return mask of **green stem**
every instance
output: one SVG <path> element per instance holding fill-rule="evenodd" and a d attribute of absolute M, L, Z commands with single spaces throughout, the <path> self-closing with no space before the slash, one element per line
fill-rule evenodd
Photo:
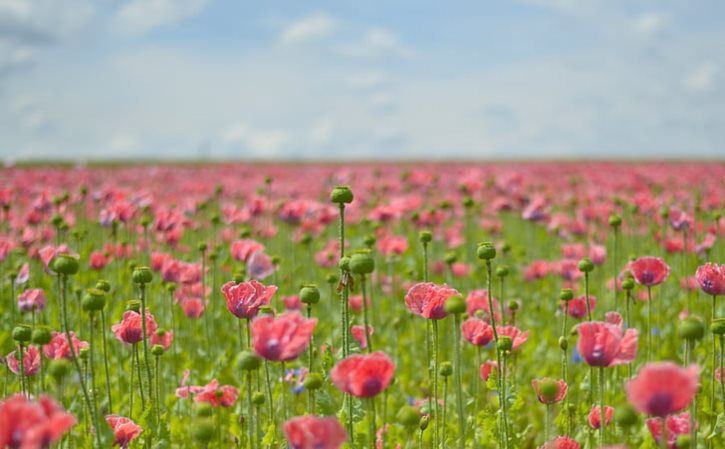
<path fill-rule="evenodd" d="M 112 395 L 111 396 L 110 380 L 108 360 L 107 350 L 106 327 L 106 323 L 105 314 L 104 310 L 101 310 L 101 319 L 103 352 L 104 364 L 105 378 L 107 399 L 108 401 L 109 414 L 113 414 Z"/>
<path fill-rule="evenodd" d="M 438 385 L 437 374 L 439 370 L 439 337 L 437 320 L 432 320 L 433 336 L 433 360 L 434 364 L 433 375 L 433 398 L 435 414 L 434 425 L 435 432 L 437 441 L 440 442 L 440 419 L 439 421 Z"/>
<path fill-rule="evenodd" d="M 148 397 L 152 407 L 154 406 L 153 401 L 153 391 L 152 393 L 153 380 L 151 370 L 148 346 L 146 315 L 146 284 L 140 284 L 141 302 L 142 341 L 144 356 L 144 364 L 146 372 L 148 387 Z"/>
<path fill-rule="evenodd" d="M 599 389 L 600 411 L 600 418 L 599 447 L 602 448 L 605 446 L 605 429 L 606 425 L 605 402 L 605 376 L 604 367 L 600 365 L 599 370 Z"/>
<path fill-rule="evenodd" d="M 366 277 L 361 274 L 360 279 L 361 290 L 363 299 L 362 301 L 364 328 L 364 332 L 367 349 L 368 354 L 373 351 L 372 342 L 370 333 L 369 328 L 368 307 L 367 300 Z"/>
<path fill-rule="evenodd" d="M 651 286 L 647 286 L 648 298 L 647 326 L 647 332 L 648 336 L 647 341 L 647 362 L 651 361 L 652 345 L 652 303 Z"/>
<path fill-rule="evenodd" d="M 369 429 L 369 449 L 375 449 L 376 437 L 375 409 L 374 398 L 375 397 L 371 397 L 366 400 L 368 408 L 368 420 L 367 418 Z"/>
<path fill-rule="evenodd" d="M 466 429 L 465 424 L 466 418 L 464 414 L 463 402 L 462 381 L 461 347 L 460 314 L 454 314 L 455 326 L 455 361 L 456 365 L 455 369 L 456 373 L 456 392 L 457 408 L 459 427 L 459 448 L 464 449 L 465 445 L 465 431 Z"/>

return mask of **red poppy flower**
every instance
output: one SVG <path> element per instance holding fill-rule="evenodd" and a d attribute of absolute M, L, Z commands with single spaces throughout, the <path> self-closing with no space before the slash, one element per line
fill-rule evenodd
<path fill-rule="evenodd" d="M 688 411 L 680 414 L 667 416 L 665 420 L 665 424 L 667 428 L 667 445 L 669 449 L 677 449 L 676 443 L 677 439 L 680 435 L 687 435 L 691 432 L 690 417 Z M 662 434 L 662 420 L 657 418 L 651 418 L 646 421 L 648 429 L 659 446 Z"/>
<path fill-rule="evenodd" d="M 489 310 L 488 295 L 488 289 L 479 289 L 477 290 L 473 290 L 469 292 L 466 298 L 466 305 L 467 309 L 466 312 L 471 316 L 475 315 L 476 312 L 480 310 L 484 312 L 484 319 L 489 322 L 491 322 L 491 311 Z M 498 300 L 493 296 L 491 300 L 494 311 L 493 315 L 497 323 L 501 321 L 501 316 L 498 305 Z"/>
<path fill-rule="evenodd" d="M 330 372 L 330 376 L 334 384 L 342 391 L 351 395 L 362 398 L 374 397 L 389 386 L 395 373 L 395 366 L 391 359 L 384 353 L 379 351 L 366 355 L 352 355 L 337 363 Z"/>
<path fill-rule="evenodd" d="M 568 302 L 568 306 L 564 303 L 561 304 L 562 310 L 568 310 L 568 313 L 571 317 L 579 319 L 583 318 L 587 316 L 586 295 L 581 295 L 574 298 Z M 593 295 L 589 295 L 589 306 L 592 312 L 594 311 L 596 306 L 597 300 Z"/>
<path fill-rule="evenodd" d="M 283 426 L 283 430 L 291 449 L 336 449 L 340 448 L 347 438 L 345 430 L 335 417 L 325 417 L 303 416 L 293 418 L 285 422 Z"/>
<path fill-rule="evenodd" d="M 588 423 L 592 429 L 599 429 L 601 425 L 601 407 L 598 405 L 593 405 L 588 415 Z M 610 424 L 614 414 L 614 408 L 609 406 L 605 406 L 605 427 L 608 427 Z"/>
<path fill-rule="evenodd" d="M 725 264 L 707 263 L 697 268 L 695 277 L 702 291 L 713 296 L 720 296 L 725 295 Z"/>
<path fill-rule="evenodd" d="M 655 257 L 648 256 L 635 259 L 630 265 L 630 270 L 636 282 L 641 285 L 650 286 L 658 285 L 666 280 L 670 272 L 669 266 L 665 263 L 663 259 Z"/>
<path fill-rule="evenodd" d="M 555 380 L 548 378 L 542 379 L 533 379 L 531 383 L 539 401 L 543 404 L 554 404 L 563 400 L 566 395 L 568 388 L 567 383 L 563 380 Z M 556 386 L 556 390 L 554 394 L 549 397 L 545 397 L 541 390 L 543 383 L 550 383 Z"/>
<path fill-rule="evenodd" d="M 589 365 L 605 367 L 629 363 L 636 357 L 637 347 L 637 329 L 628 329 L 623 333 L 622 324 L 614 324 L 606 322 L 583 322 L 576 327 L 579 337 L 577 348 L 579 353 Z"/>
<path fill-rule="evenodd" d="M 228 282 L 220 288 L 225 298 L 228 310 L 235 316 L 240 319 L 244 318 L 249 319 L 256 316 L 260 307 L 269 304 L 272 297 L 277 291 L 277 286 L 265 286 L 257 281 L 254 280 L 246 282 L 238 283 Z"/>
<path fill-rule="evenodd" d="M 489 360 L 481 364 L 479 373 L 481 378 L 484 382 L 488 381 L 491 374 L 494 370 L 498 373 L 498 365 L 496 361 Z"/>
<path fill-rule="evenodd" d="M 23 291 L 18 297 L 18 308 L 23 312 L 29 312 L 33 310 L 39 311 L 45 309 L 46 303 L 46 297 L 43 289 L 39 288 L 34 288 Z"/>
<path fill-rule="evenodd" d="M 582 447 L 575 440 L 565 436 L 559 436 L 540 447 L 537 449 L 579 449 Z"/>
<path fill-rule="evenodd" d="M 405 303 L 410 311 L 425 318 L 438 320 L 446 317 L 447 313 L 444 309 L 445 302 L 452 296 L 459 295 L 458 291 L 445 285 L 438 285 L 431 282 L 414 284 L 408 291 L 405 297 Z"/>
<path fill-rule="evenodd" d="M 47 396 L 41 396 L 37 402 L 29 400 L 23 395 L 18 394 L 0 402 L 0 448 L 25 449 L 44 449 L 61 438 L 66 432 L 76 424 L 76 419 L 70 414 L 66 412 L 53 400 Z"/>
<path fill-rule="evenodd" d="M 265 359 L 275 361 L 288 361 L 296 359 L 308 347 L 310 338 L 317 323 L 317 319 L 305 319 L 299 312 L 290 311 L 276 317 L 270 315 L 260 316 L 253 321 L 251 326 L 252 344 L 255 352 Z"/>
<path fill-rule="evenodd" d="M 487 346 L 494 338 L 492 326 L 480 319 L 476 318 L 469 318 L 461 324 L 462 335 L 465 340 L 476 346 Z"/>
<path fill-rule="evenodd" d="M 358 343 L 361 349 L 367 349 L 367 340 L 364 326 L 356 325 L 351 326 L 351 332 L 352 336 Z M 368 324 L 367 330 L 368 328 L 368 333 L 371 337 L 374 332 L 374 328 Z"/>
<path fill-rule="evenodd" d="M 529 335 L 529 331 L 523 332 L 514 326 L 502 326 L 497 328 L 497 332 L 499 336 L 509 336 L 512 340 L 513 346 L 513 350 L 517 349 L 527 341 Z"/>
<path fill-rule="evenodd" d="M 109 426 L 113 429 L 115 436 L 114 445 L 118 445 L 122 449 L 126 449 L 130 443 L 142 433 L 143 429 L 133 421 L 128 418 L 115 415 L 109 415 L 105 417 L 105 419 Z"/>
<path fill-rule="evenodd" d="M 638 411 L 658 417 L 664 417 L 687 408 L 697 392 L 698 384 L 698 365 L 691 365 L 687 367 L 682 367 L 672 362 L 660 362 L 645 365 L 636 377 L 625 384 L 625 390 L 629 401 Z"/>
<path fill-rule="evenodd" d="M 246 263 L 253 254 L 257 252 L 264 251 L 265 247 L 264 245 L 252 239 L 235 240 L 231 245 L 230 250 L 231 256 L 238 261 Z"/>
<path fill-rule="evenodd" d="M 112 330 L 119 341 L 129 344 L 139 343 L 145 338 L 152 335 L 157 330 L 157 325 L 154 317 L 146 308 L 146 336 L 143 337 L 142 316 L 139 312 L 131 311 L 124 312 L 121 322 L 112 326 Z"/>
<path fill-rule="evenodd" d="M 33 345 L 29 345 L 23 352 L 23 374 L 26 376 L 32 376 L 38 373 L 41 359 L 40 352 L 37 347 Z M 14 374 L 19 375 L 21 371 L 19 357 L 16 355 L 17 351 L 13 351 L 8 355 L 6 359 L 8 367 Z"/>
<path fill-rule="evenodd" d="M 211 382 L 204 386 L 198 387 L 192 387 L 194 395 L 194 402 L 201 403 L 207 403 L 214 407 L 222 406 L 225 407 L 230 407 L 234 405 L 239 395 L 238 389 L 230 385 L 219 385 L 219 382 L 215 378 Z"/>
<path fill-rule="evenodd" d="M 71 359 L 72 355 L 70 349 L 65 333 L 57 332 L 53 332 L 50 343 L 43 346 L 43 354 L 50 359 L 58 359 L 60 358 Z M 72 330 L 70 333 L 74 351 L 77 357 L 81 349 L 89 347 L 89 343 L 78 339 Z"/>

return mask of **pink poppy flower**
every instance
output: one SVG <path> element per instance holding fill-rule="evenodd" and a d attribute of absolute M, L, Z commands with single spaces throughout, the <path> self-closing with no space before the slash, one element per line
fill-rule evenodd
<path fill-rule="evenodd" d="M 57 441 L 77 423 L 75 417 L 62 409 L 54 400 L 47 396 L 42 396 L 36 401 L 31 401 L 21 394 L 17 394 L 0 402 L 0 448 L 17 449 L 44 449 Z"/>
<path fill-rule="evenodd" d="M 65 333 L 59 332 L 53 332 L 50 343 L 43 346 L 43 352 L 46 357 L 50 359 L 58 359 L 63 358 L 68 359 L 72 358 L 70 347 Z M 77 357 L 81 350 L 89 347 L 89 343 L 78 339 L 72 330 L 70 334 L 74 352 Z"/>
<path fill-rule="evenodd" d="M 347 439 L 346 433 L 343 427 L 335 417 L 318 417 L 308 416 L 295 417 L 285 422 L 283 426 L 283 430 L 288 443 L 291 449 L 339 449 Z"/>
<path fill-rule="evenodd" d="M 234 405 L 239 395 L 238 389 L 230 385 L 219 385 L 219 382 L 214 378 L 210 383 L 205 386 L 197 387 L 195 391 L 194 402 L 201 403 L 207 403 L 214 407 L 222 406 L 225 407 L 230 407 Z"/>
<path fill-rule="evenodd" d="M 299 312 L 286 312 L 277 317 L 269 315 L 261 316 L 253 321 L 251 326 L 252 344 L 255 352 L 265 359 L 275 361 L 288 361 L 296 359 L 307 348 L 311 336 L 317 323 L 317 319 L 305 319 Z"/>
<path fill-rule="evenodd" d="M 577 348 L 579 353 L 589 365 L 604 367 L 629 363 L 636 357 L 637 349 L 637 337 L 638 331 L 634 329 L 628 329 L 624 333 L 621 324 L 613 324 L 605 322 L 583 322 L 576 327 L 579 337 Z"/>
<path fill-rule="evenodd" d="M 691 430 L 690 417 L 688 411 L 680 414 L 667 416 L 665 420 L 665 424 L 667 428 L 667 447 L 671 449 L 677 449 L 676 443 L 677 439 L 680 435 L 689 435 Z M 651 418 L 646 421 L 647 427 L 658 445 L 661 444 L 662 430 L 662 420 L 658 418 Z"/>
<path fill-rule="evenodd" d="M 150 343 L 152 346 L 159 345 L 163 347 L 164 351 L 168 351 L 173 341 L 174 335 L 173 330 L 162 330 L 164 331 L 158 330 L 152 334 L 150 339 Z"/>
<path fill-rule="evenodd" d="M 572 317 L 579 319 L 583 318 L 587 316 L 586 295 L 580 295 L 569 301 L 568 302 L 568 314 Z M 597 299 L 593 295 L 589 295 L 589 306 L 592 312 L 592 314 L 596 307 Z M 567 304 L 563 303 L 561 305 L 563 311 L 567 309 Z"/>
<path fill-rule="evenodd" d="M 629 402 L 640 412 L 659 417 L 663 417 L 680 411 L 689 406 L 698 389 L 698 365 L 691 365 L 687 367 L 682 367 L 672 362 L 658 362 L 645 365 L 640 371 L 637 376 L 625 384 L 625 389 Z"/>
<path fill-rule="evenodd" d="M 488 345 L 494 338 L 492 326 L 483 320 L 474 317 L 466 320 L 462 323 L 461 328 L 462 335 L 465 340 L 474 345 L 482 347 Z"/>
<path fill-rule="evenodd" d="M 129 311 L 124 312 L 121 322 L 112 326 L 111 330 L 119 341 L 129 344 L 139 343 L 145 338 L 153 335 L 156 330 L 157 326 L 154 316 L 146 308 L 146 336 L 143 335 L 142 316 L 139 312 Z"/>
<path fill-rule="evenodd" d="M 378 251 L 386 257 L 398 256 L 404 253 L 408 248 L 408 242 L 406 238 L 402 236 L 388 236 L 378 239 L 377 245 Z"/>
<path fill-rule="evenodd" d="M 101 270 L 108 264 L 108 259 L 104 252 L 99 251 L 95 251 L 90 254 L 89 259 L 89 268 L 96 270 Z"/>
<path fill-rule="evenodd" d="M 367 340 L 365 331 L 365 327 L 360 325 L 353 325 L 351 328 L 351 332 L 352 336 L 358 343 L 361 349 L 367 349 Z M 374 332 L 374 328 L 368 324 L 367 330 L 368 328 L 368 333 L 371 337 Z"/>
<path fill-rule="evenodd" d="M 206 306 L 204 302 L 201 298 L 195 297 L 183 298 L 179 303 L 186 317 L 193 319 L 197 319 L 203 315 Z"/>
<path fill-rule="evenodd" d="M 330 377 L 337 388 L 344 392 L 359 398 L 373 397 L 386 389 L 392 381 L 395 371 L 395 366 L 392 360 L 385 353 L 377 351 L 367 355 L 353 355 L 346 358 L 337 363 L 330 372 Z"/>
<path fill-rule="evenodd" d="M 514 326 L 502 326 L 497 328 L 497 332 L 499 336 L 509 336 L 512 340 L 513 346 L 513 350 L 517 349 L 527 341 L 529 335 L 529 331 L 522 332 Z"/>
<path fill-rule="evenodd" d="M 273 263 L 272 258 L 263 252 L 259 251 L 250 256 L 247 262 L 247 273 L 250 278 L 261 280 L 271 276 L 277 269 Z"/>
<path fill-rule="evenodd" d="M 557 403 L 564 399 L 566 395 L 568 388 L 567 383 L 563 380 L 555 380 L 548 378 L 540 379 L 533 379 L 531 382 L 538 399 L 542 404 L 546 404 L 548 405 Z M 557 388 L 556 392 L 552 398 L 544 397 L 541 391 L 541 385 L 546 382 L 554 382 Z"/>
<path fill-rule="evenodd" d="M 236 317 L 250 319 L 256 316 L 260 307 L 269 304 L 272 297 L 277 291 L 277 286 L 265 286 L 257 281 L 254 280 L 246 282 L 238 283 L 228 282 L 220 288 L 225 298 L 228 310 Z"/>
<path fill-rule="evenodd" d="M 706 264 L 699 266 L 696 271 L 695 277 L 702 291 L 712 296 L 720 296 L 725 295 L 725 264 L 706 263 Z"/>
<path fill-rule="evenodd" d="M 23 291 L 18 297 L 18 308 L 23 312 L 29 312 L 35 310 L 37 311 L 44 310 L 46 305 L 46 297 L 43 289 L 39 288 L 34 288 Z"/>
<path fill-rule="evenodd" d="M 425 318 L 438 320 L 446 317 L 447 313 L 444 309 L 445 302 L 451 297 L 455 295 L 460 295 L 458 291 L 449 287 L 445 284 L 439 285 L 429 282 L 425 283 L 419 283 L 410 288 L 405 297 L 405 303 L 410 311 Z"/>
<path fill-rule="evenodd" d="M 233 258 L 241 262 L 246 263 L 254 253 L 264 251 L 265 247 L 260 243 L 252 239 L 243 239 L 241 240 L 237 240 L 232 243 L 230 248 L 230 252 Z"/>
<path fill-rule="evenodd" d="M 581 449 L 581 446 L 575 440 L 565 436 L 559 436 L 540 447 L 537 449 Z"/>
<path fill-rule="evenodd" d="M 282 302 L 287 310 L 299 310 L 303 307 L 299 296 L 297 295 L 291 295 L 282 297 Z"/>
<path fill-rule="evenodd" d="M 601 425 L 601 407 L 598 405 L 593 405 L 588 415 L 588 423 L 592 429 L 599 429 Z M 609 426 L 613 418 L 614 412 L 614 408 L 609 406 L 605 406 L 605 427 Z"/>
<path fill-rule="evenodd" d="M 648 256 L 635 259 L 630 265 L 630 270 L 636 282 L 641 285 L 652 286 L 660 284 L 666 280 L 670 272 L 669 266 L 660 258 Z"/>
<path fill-rule="evenodd" d="M 23 374 L 26 376 L 32 376 L 38 373 L 40 366 L 41 357 L 40 352 L 37 347 L 33 345 L 30 345 L 23 349 Z M 10 371 L 17 375 L 20 375 L 20 361 L 16 351 L 12 351 L 6 358 L 7 364 Z"/>
<path fill-rule="evenodd" d="M 15 281 L 15 285 L 21 285 L 26 283 L 29 279 L 30 275 L 29 265 L 26 261 L 22 266 L 17 275 Z"/>
<path fill-rule="evenodd" d="M 541 279 L 547 276 L 551 271 L 551 265 L 548 261 L 544 260 L 535 260 L 528 266 L 524 269 L 523 274 L 524 280 L 529 281 Z"/>
<path fill-rule="evenodd" d="M 464 277 L 468 275 L 471 271 L 471 266 L 463 262 L 454 262 L 450 267 L 452 275 L 455 277 Z"/>
<path fill-rule="evenodd" d="M 142 428 L 129 418 L 123 417 L 116 415 L 107 415 L 105 419 L 109 426 L 113 429 L 115 437 L 114 445 L 118 445 L 122 449 L 127 449 L 130 443 L 135 439 L 143 432 Z"/>
<path fill-rule="evenodd" d="M 490 374 L 495 371 L 498 372 L 498 365 L 496 361 L 489 360 L 483 363 L 482 363 L 480 367 L 479 372 L 481 378 L 484 382 L 488 381 Z"/>

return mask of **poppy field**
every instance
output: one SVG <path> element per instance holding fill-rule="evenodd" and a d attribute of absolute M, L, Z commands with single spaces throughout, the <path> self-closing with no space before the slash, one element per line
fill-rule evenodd
<path fill-rule="evenodd" d="M 454 449 L 702 448 L 725 449 L 725 264 L 725 163 L 501 162 L 461 164 L 226 164 L 4 167 L 0 183 L 0 449 L 83 448 L 129 448 Z"/>

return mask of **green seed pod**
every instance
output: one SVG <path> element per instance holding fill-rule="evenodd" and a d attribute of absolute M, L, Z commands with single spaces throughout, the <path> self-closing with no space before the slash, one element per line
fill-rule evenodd
<path fill-rule="evenodd" d="M 499 336 L 499 337 L 497 345 L 498 349 L 502 351 L 511 351 L 513 347 L 513 342 L 510 336 Z"/>
<path fill-rule="evenodd" d="M 14 328 L 12 332 L 12 337 L 16 342 L 21 343 L 26 343 L 31 341 L 32 335 L 32 330 L 29 326 L 25 325 L 19 325 Z"/>
<path fill-rule="evenodd" d="M 662 206 L 659 211 L 659 214 L 662 219 L 667 219 L 669 216 L 669 207 L 665 206 Z"/>
<path fill-rule="evenodd" d="M 592 272 L 594 269 L 594 265 L 592 261 L 588 258 L 585 257 L 579 261 L 578 266 L 579 271 L 586 273 Z"/>
<path fill-rule="evenodd" d="M 558 341 L 560 349 L 564 350 L 564 351 L 568 349 L 568 341 L 564 336 L 560 337 Z"/>
<path fill-rule="evenodd" d="M 140 312 L 141 306 L 141 302 L 140 300 L 132 299 L 133 300 L 128 300 L 126 303 L 126 309 L 127 311 L 131 311 Z"/>
<path fill-rule="evenodd" d="M 477 257 L 482 260 L 490 261 L 496 257 L 496 249 L 492 242 L 483 242 L 478 244 L 477 249 Z"/>
<path fill-rule="evenodd" d="M 555 380 L 549 379 L 543 379 L 539 385 L 539 391 L 542 398 L 548 401 L 554 401 L 559 391 L 559 384 Z"/>
<path fill-rule="evenodd" d="M 208 246 L 206 242 L 199 242 L 197 245 L 197 250 L 201 252 L 205 252 L 208 248 Z"/>
<path fill-rule="evenodd" d="M 627 278 L 622 281 L 621 285 L 622 289 L 626 291 L 630 291 L 634 289 L 635 283 L 633 279 L 631 278 Z"/>
<path fill-rule="evenodd" d="M 336 284 L 339 280 L 338 276 L 334 274 L 328 274 L 326 277 L 326 282 L 331 285 L 332 285 Z"/>
<path fill-rule="evenodd" d="M 351 190 L 349 186 L 336 186 L 332 191 L 330 196 L 331 202 L 343 206 L 344 204 L 348 204 L 352 202 L 354 198 L 353 192 Z"/>
<path fill-rule="evenodd" d="M 265 396 L 262 392 L 256 391 L 258 392 L 254 392 L 252 396 L 252 400 L 253 404 L 257 405 L 261 405 L 265 403 Z"/>
<path fill-rule="evenodd" d="M 619 215 L 615 213 L 616 214 L 611 214 L 609 217 L 609 225 L 614 228 L 618 228 L 622 223 L 622 219 Z"/>
<path fill-rule="evenodd" d="M 59 359 L 53 359 L 49 361 L 48 367 L 48 371 L 53 378 L 58 382 L 62 380 L 66 376 L 70 370 L 70 362 L 66 359 L 61 358 Z"/>
<path fill-rule="evenodd" d="M 419 423 L 419 427 L 421 431 L 425 431 L 427 429 L 429 422 L 429 415 L 424 415 L 420 418 Z"/>
<path fill-rule="evenodd" d="M 261 358 L 257 354 L 250 351 L 245 351 L 239 354 L 239 366 L 242 370 L 249 371 L 257 370 L 261 364 Z"/>
<path fill-rule="evenodd" d="M 51 222 L 53 225 L 53 226 L 57 228 L 58 227 L 63 223 L 63 217 L 59 214 L 55 213 L 57 214 L 54 214 L 51 220 Z"/>
<path fill-rule="evenodd" d="M 305 245 L 309 245 L 313 240 L 312 236 L 309 234 L 304 234 L 300 240 L 300 244 L 301 243 Z"/>
<path fill-rule="evenodd" d="M 691 447 L 692 439 L 691 441 L 691 436 L 686 434 L 682 434 L 677 436 L 675 448 L 680 449 L 688 449 Z"/>
<path fill-rule="evenodd" d="M 424 230 L 419 233 L 419 241 L 425 245 L 431 242 L 432 242 L 433 238 L 432 234 L 430 231 Z"/>
<path fill-rule="evenodd" d="M 373 248 L 377 240 L 375 236 L 371 234 L 365 237 L 363 241 L 365 246 L 371 249 Z"/>
<path fill-rule="evenodd" d="M 449 297 L 444 304 L 444 310 L 451 314 L 460 314 L 466 312 L 466 304 L 464 299 L 460 295 Z"/>
<path fill-rule="evenodd" d="M 507 266 L 503 265 L 501 265 L 497 267 L 495 271 L 495 275 L 500 278 L 504 278 L 509 275 L 509 270 Z"/>
<path fill-rule="evenodd" d="M 705 326 L 701 320 L 694 316 L 688 316 L 685 320 L 680 321 L 678 329 L 678 335 L 682 338 L 688 340 L 699 340 L 703 338 L 705 334 Z"/>
<path fill-rule="evenodd" d="M 165 352 L 165 350 L 163 346 L 158 344 L 152 346 L 151 351 L 152 355 L 157 356 L 157 357 L 163 355 Z"/>
<path fill-rule="evenodd" d="M 444 257 L 444 260 L 447 265 L 451 265 L 457 261 L 458 260 L 458 256 L 456 252 L 454 251 L 447 251 Z"/>
<path fill-rule="evenodd" d="M 314 372 L 307 374 L 303 383 L 304 388 L 311 390 L 316 390 L 322 387 L 323 383 L 323 378 L 321 374 Z"/>
<path fill-rule="evenodd" d="M 236 284 L 239 284 L 244 282 L 245 278 L 245 274 L 243 273 L 235 273 L 233 279 Z"/>
<path fill-rule="evenodd" d="M 320 292 L 316 284 L 306 284 L 301 287 L 299 294 L 300 300 L 303 304 L 308 304 L 310 305 L 318 303 L 320 299 Z"/>
<path fill-rule="evenodd" d="M 88 347 L 84 347 L 86 348 L 80 348 L 78 355 L 81 360 L 88 360 L 88 359 L 90 356 L 90 348 Z"/>
<path fill-rule="evenodd" d="M 139 284 L 146 284 L 151 282 L 153 278 L 153 274 L 149 267 L 138 267 L 134 269 L 132 275 L 132 279 L 134 283 Z"/>
<path fill-rule="evenodd" d="M 194 441 L 201 444 L 205 447 L 209 441 L 213 438 L 215 426 L 209 418 L 204 419 L 197 419 L 192 422 L 191 431 L 191 435 Z"/>
<path fill-rule="evenodd" d="M 32 343 L 40 346 L 48 344 L 52 340 L 52 336 L 50 330 L 44 327 L 39 327 L 34 329 L 33 330 L 31 336 L 31 341 Z"/>
<path fill-rule="evenodd" d="M 515 311 L 519 309 L 519 302 L 515 300 L 512 300 L 508 302 L 507 306 L 510 311 Z"/>
<path fill-rule="evenodd" d="M 77 259 L 70 255 L 66 254 L 57 254 L 51 263 L 51 269 L 57 273 L 68 275 L 74 275 L 78 272 L 79 268 L 79 263 Z"/>
<path fill-rule="evenodd" d="M 111 286 L 109 282 L 105 280 L 100 280 L 96 282 L 95 288 L 105 292 L 107 293 L 111 291 Z"/>
<path fill-rule="evenodd" d="M 171 294 L 173 294 L 175 291 L 177 287 L 175 283 L 167 283 L 165 287 L 167 291 Z"/>
<path fill-rule="evenodd" d="M 218 254 L 214 251 L 210 251 L 208 255 L 208 259 L 212 262 L 215 262 L 218 258 Z"/>
<path fill-rule="evenodd" d="M 559 299 L 566 302 L 567 302 L 573 299 L 574 295 L 572 289 L 568 288 L 561 289 Z"/>
<path fill-rule="evenodd" d="M 408 405 L 401 408 L 397 415 L 398 421 L 404 426 L 410 428 L 414 427 L 420 423 L 420 415 L 418 411 L 413 407 Z"/>
<path fill-rule="evenodd" d="M 725 318 L 717 318 L 712 321 L 711 328 L 712 333 L 716 335 L 724 335 L 725 333 Z"/>
<path fill-rule="evenodd" d="M 620 426 L 624 427 L 628 427 L 632 426 L 636 424 L 638 420 L 637 415 L 633 408 L 628 404 L 624 404 L 620 406 L 615 408 L 614 417 L 615 422 Z"/>
<path fill-rule="evenodd" d="M 340 259 L 338 263 L 338 267 L 343 271 L 350 271 L 350 257 L 346 256 Z"/>
<path fill-rule="evenodd" d="M 464 198 L 462 203 L 464 207 L 464 208 L 468 209 L 472 208 L 475 204 L 474 200 L 470 197 L 468 197 L 468 196 Z"/>
<path fill-rule="evenodd" d="M 89 312 L 99 311 L 103 309 L 105 305 L 106 301 L 105 296 L 105 292 L 101 290 L 95 288 L 91 288 L 86 290 L 86 292 L 83 297 L 81 304 L 84 311 Z"/>
<path fill-rule="evenodd" d="M 453 368 L 451 363 L 447 361 L 445 361 L 440 364 L 439 371 L 439 375 L 443 377 L 447 377 L 451 376 L 453 372 Z"/>
<path fill-rule="evenodd" d="M 362 250 L 360 251 L 355 251 L 350 258 L 350 271 L 355 274 L 365 275 L 369 274 L 373 272 L 375 268 L 375 262 L 369 250 Z"/>
<path fill-rule="evenodd" d="M 511 246 L 508 242 L 504 242 L 501 246 L 501 249 L 504 254 L 506 254 L 510 252 L 512 247 Z"/>

